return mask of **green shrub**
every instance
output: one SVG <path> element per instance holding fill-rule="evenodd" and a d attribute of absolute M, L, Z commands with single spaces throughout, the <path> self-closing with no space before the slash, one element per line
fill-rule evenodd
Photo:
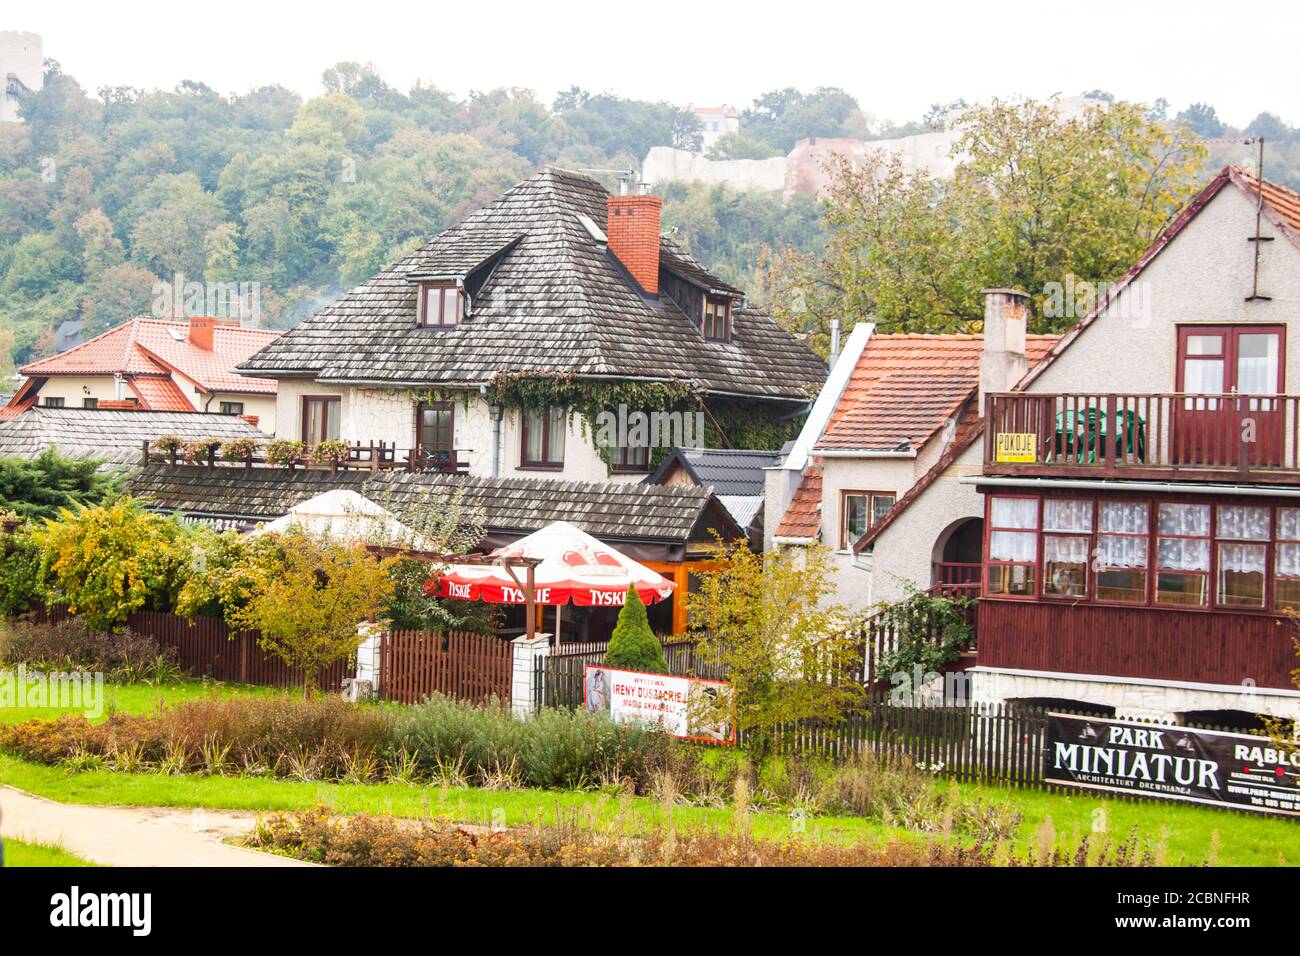
<path fill-rule="evenodd" d="M 593 787 L 611 780 L 629 781 L 639 790 L 647 789 L 652 769 L 663 761 L 672 740 L 646 727 L 614 723 L 606 717 L 559 709 L 548 709 L 528 720 L 519 720 L 498 704 L 470 705 L 439 696 L 398 712 L 388 747 L 390 763 L 403 751 L 413 756 L 427 774 L 458 762 L 462 773 L 470 780 L 482 779 L 506 767 L 515 766 L 524 785 L 547 788 Z"/>
<path fill-rule="evenodd" d="M 156 683 L 180 676 L 172 649 L 163 650 L 155 638 L 136 633 L 126 628 L 116 632 L 97 631 L 80 619 L 72 618 L 56 624 L 39 624 L 21 621 L 0 621 L 0 663 L 7 667 L 25 666 L 30 671 L 53 671 L 62 672 L 78 670 L 103 672 L 108 680 L 124 683 L 146 679 Z"/>
<path fill-rule="evenodd" d="M 614 668 L 655 673 L 666 673 L 668 669 L 662 647 L 650 627 L 645 606 L 634 587 L 629 587 L 625 603 L 620 612 L 606 652 L 605 665 Z"/>
<path fill-rule="evenodd" d="M 7 537 L 0 535 L 0 617 L 11 617 L 28 612 L 45 603 L 47 595 L 42 565 L 42 553 L 32 535 L 33 525 L 29 522 Z"/>

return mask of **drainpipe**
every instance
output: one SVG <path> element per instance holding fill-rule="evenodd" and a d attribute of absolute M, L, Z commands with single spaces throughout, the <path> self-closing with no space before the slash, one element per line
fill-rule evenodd
<path fill-rule="evenodd" d="M 489 408 L 492 424 L 491 478 L 495 479 L 500 477 L 501 453 L 501 439 L 502 421 L 504 414 L 504 407 L 499 404 L 491 404 Z M 481 390 L 481 394 L 486 394 L 486 385 Z"/>

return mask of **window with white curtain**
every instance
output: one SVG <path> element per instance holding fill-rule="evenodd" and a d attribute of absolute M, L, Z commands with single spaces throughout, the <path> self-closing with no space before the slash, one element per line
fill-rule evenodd
<path fill-rule="evenodd" d="M 1266 599 L 1267 543 L 1270 539 L 1271 517 L 1269 507 L 1233 503 L 1219 505 L 1217 509 L 1216 528 L 1217 603 L 1224 606 L 1264 608 Z"/>
<path fill-rule="evenodd" d="M 1149 506 L 1147 502 L 1103 501 L 1098 504 L 1098 548 L 1096 596 L 1099 601 L 1111 601 L 1127 603 L 1145 603 L 1147 590 L 1149 517 Z"/>
<path fill-rule="evenodd" d="M 1087 592 L 1087 577 L 1093 520 L 1093 501 L 1085 499 L 1064 499 L 1050 498 L 1043 501 L 1043 562 L 1044 566 L 1043 591 L 1045 596 L 1077 598 L 1085 597 Z"/>
<path fill-rule="evenodd" d="M 988 593 L 1016 596 L 1031 596 L 1036 592 L 1036 584 L 1039 500 L 1032 498 L 1014 498 L 994 496 L 990 503 L 989 570 Z"/>
<path fill-rule="evenodd" d="M 1277 521 L 1275 553 L 1274 609 L 1279 610 L 1300 610 L 1300 508 L 1281 507 L 1277 511 Z"/>
<path fill-rule="evenodd" d="M 1210 545 L 1210 506 L 1201 504 L 1161 503 L 1158 508 L 1157 565 L 1156 602 L 1163 604 L 1206 607 L 1208 600 Z"/>

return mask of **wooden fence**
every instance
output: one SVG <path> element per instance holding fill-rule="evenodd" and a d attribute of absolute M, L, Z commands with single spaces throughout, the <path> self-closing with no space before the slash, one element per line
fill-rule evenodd
<path fill-rule="evenodd" d="M 220 618 L 187 618 L 164 612 L 136 611 L 128 617 L 127 626 L 137 633 L 154 638 L 162 648 L 173 652 L 181 668 L 191 675 L 225 681 L 281 687 L 302 686 L 303 676 L 301 669 L 292 667 L 259 646 L 257 632 L 234 631 Z M 317 674 L 317 686 L 326 691 L 339 688 L 343 679 L 355 673 L 353 663 L 344 659 Z"/>
<path fill-rule="evenodd" d="M 455 631 L 446 634 L 424 631 L 386 632 L 381 639 L 380 694 L 384 699 L 406 703 L 416 703 L 436 693 L 476 702 L 492 699 L 509 700 L 511 691 L 512 643 L 492 636 Z"/>

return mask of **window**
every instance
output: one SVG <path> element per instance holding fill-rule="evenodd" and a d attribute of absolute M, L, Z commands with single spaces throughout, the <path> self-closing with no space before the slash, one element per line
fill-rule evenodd
<path fill-rule="evenodd" d="M 710 296 L 706 296 L 705 300 L 702 333 L 706 339 L 718 341 L 729 341 L 731 333 L 731 299 Z"/>
<path fill-rule="evenodd" d="M 564 461 L 565 435 L 567 428 L 567 416 L 564 407 L 553 406 L 545 408 L 527 408 L 523 415 L 521 467 L 531 468 L 561 468 Z"/>
<path fill-rule="evenodd" d="M 45 407 L 54 408 L 61 408 L 65 407 L 65 399 L 62 397 L 46 397 L 43 403 Z"/>
<path fill-rule="evenodd" d="M 1277 510 L 1277 539 L 1275 553 L 1274 609 L 1279 610 L 1300 610 L 1300 508 L 1282 507 Z"/>
<path fill-rule="evenodd" d="M 1217 507 L 1216 530 L 1217 603 L 1222 606 L 1264 608 L 1266 604 L 1266 576 L 1268 543 L 1271 537 L 1270 512 L 1267 507 L 1236 504 L 1222 504 Z"/>
<path fill-rule="evenodd" d="M 237 402 L 223 401 L 219 403 L 219 410 L 220 414 L 234 416 L 240 416 L 244 414 L 244 402 Z"/>
<path fill-rule="evenodd" d="M 893 507 L 896 497 L 893 493 L 882 493 L 851 491 L 841 492 L 841 519 L 840 550 L 849 550 L 878 521 Z"/>
<path fill-rule="evenodd" d="M 614 472 L 641 472 L 649 470 L 650 463 L 649 448 L 643 445 L 627 445 L 613 449 L 611 459 Z"/>
<path fill-rule="evenodd" d="M 990 499 L 990 527 L 987 594 L 1029 597 L 1035 595 L 1037 560 L 1039 504 L 1037 499 L 995 496 Z"/>
<path fill-rule="evenodd" d="M 1147 595 L 1149 516 L 1151 512 L 1146 502 L 1101 500 L 1098 509 L 1097 565 L 1096 600 L 1129 603 L 1146 603 Z"/>
<path fill-rule="evenodd" d="M 1087 595 L 1089 555 L 1093 525 L 1093 502 L 1089 500 L 1063 499 L 1044 499 L 1043 518 L 1043 560 L 1044 564 L 1043 595 L 1053 597 L 1082 598 Z"/>
<path fill-rule="evenodd" d="M 304 396 L 302 400 L 302 441 L 309 447 L 325 440 L 337 440 L 340 434 L 341 400 L 339 396 Z"/>
<path fill-rule="evenodd" d="M 456 283 L 426 283 L 421 286 L 419 313 L 419 323 L 424 326 L 436 328 L 450 328 L 458 325 L 461 314 L 461 291 Z"/>
<path fill-rule="evenodd" d="M 1161 503 L 1158 510 L 1156 603 L 1163 604 L 1206 607 L 1208 599 L 1210 547 L 1210 505 Z"/>
<path fill-rule="evenodd" d="M 98 398 L 90 397 L 82 398 L 82 409 L 98 409 Z"/>
<path fill-rule="evenodd" d="M 454 405 L 449 402 L 435 403 L 418 405 L 416 412 L 416 449 L 417 457 L 423 460 L 435 462 L 454 462 Z"/>

